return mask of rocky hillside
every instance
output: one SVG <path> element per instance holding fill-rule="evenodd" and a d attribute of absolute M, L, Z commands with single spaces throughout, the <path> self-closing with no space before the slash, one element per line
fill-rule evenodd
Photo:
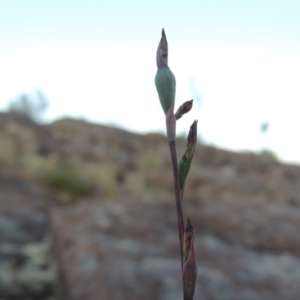
<path fill-rule="evenodd" d="M 53 300 L 98 299 L 143 299 L 172 300 L 181 299 L 180 269 L 176 219 L 172 188 L 172 180 L 166 138 L 160 134 L 137 135 L 122 130 L 71 119 L 63 119 L 48 125 L 39 125 L 23 116 L 0 113 L 0 300 L 33 299 Z M 270 154 L 234 153 L 199 144 L 186 187 L 185 212 L 192 218 L 196 235 L 196 244 L 199 272 L 196 299 L 229 300 L 297 300 L 300 294 L 300 167 L 280 163 Z M 178 138 L 179 154 L 185 149 L 185 139 Z"/>

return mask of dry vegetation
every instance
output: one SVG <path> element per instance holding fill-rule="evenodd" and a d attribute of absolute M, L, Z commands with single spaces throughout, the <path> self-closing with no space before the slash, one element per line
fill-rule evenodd
<path fill-rule="evenodd" d="M 0 163 L 13 168 L 17 168 L 32 179 L 43 183 L 54 191 L 55 201 L 67 202 L 79 199 L 85 196 L 91 196 L 105 200 L 116 200 L 124 197 L 141 201 L 167 201 L 173 197 L 172 186 L 172 179 L 169 173 L 170 167 L 170 160 L 167 147 L 165 145 L 165 137 L 159 134 L 137 135 L 118 129 L 71 119 L 63 119 L 46 126 L 37 124 L 24 115 L 6 114 L 1 113 L 0 118 Z M 201 193 L 207 193 L 214 198 L 221 193 L 227 193 L 228 197 L 245 193 L 246 190 L 255 191 L 257 196 L 266 201 L 287 202 L 286 193 L 289 188 L 288 183 L 282 183 L 281 179 L 292 178 L 299 178 L 298 169 L 291 166 L 280 165 L 273 156 L 265 153 L 260 156 L 249 153 L 240 154 L 216 149 L 208 146 L 200 145 L 197 149 L 186 190 L 186 198 L 196 197 Z M 178 139 L 178 154 L 182 153 L 185 147 L 185 139 Z M 244 186 L 240 175 L 249 179 L 252 185 Z M 278 183 L 282 190 L 278 193 Z"/>

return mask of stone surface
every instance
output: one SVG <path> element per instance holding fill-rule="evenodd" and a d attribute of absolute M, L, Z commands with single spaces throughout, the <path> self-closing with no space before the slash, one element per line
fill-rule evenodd
<path fill-rule="evenodd" d="M 97 201 L 90 201 L 70 207 L 55 208 L 52 213 L 55 226 L 54 233 L 58 249 L 60 264 L 63 268 L 66 298 L 71 300 L 84 299 L 156 299 L 160 300 L 181 299 L 182 290 L 181 286 L 177 226 L 173 204 L 145 204 L 131 202 L 125 203 L 105 203 Z M 296 217 L 299 212 L 292 208 L 259 204 L 250 202 L 241 203 L 219 203 L 202 200 L 186 203 L 187 214 L 192 218 L 196 235 L 196 244 L 199 275 L 195 299 L 232 300 L 250 299 L 275 300 L 295 300 L 300 292 L 299 279 L 300 281 L 299 230 L 300 224 Z"/>
<path fill-rule="evenodd" d="M 181 299 L 182 287 L 180 272 L 179 251 L 176 214 L 173 196 L 169 154 L 165 137 L 158 134 L 138 135 L 114 128 L 68 119 L 63 119 L 48 125 L 39 125 L 22 116 L 0 113 L 0 300 L 88 300 L 103 299 L 122 300 L 143 299 L 172 300 Z M 235 153 L 199 144 L 187 182 L 184 207 L 186 215 L 191 217 L 194 226 L 199 274 L 195 300 L 297 300 L 300 294 L 300 171 L 299 167 L 278 162 L 271 153 Z M 69 183 L 58 177 L 62 184 L 91 182 L 94 188 L 90 194 L 79 197 L 62 194 L 66 192 L 47 185 L 47 179 L 53 170 L 57 172 L 66 167 Z M 183 153 L 186 143 L 184 139 L 178 138 L 178 154 Z"/>
<path fill-rule="evenodd" d="M 41 188 L 39 188 L 21 176 L 11 172 L 7 172 L 2 169 L 0 172 L 0 300 L 58 300 L 57 271 L 52 251 L 52 239 L 50 229 L 50 222 L 48 214 L 48 207 L 49 203 L 48 198 Z"/>

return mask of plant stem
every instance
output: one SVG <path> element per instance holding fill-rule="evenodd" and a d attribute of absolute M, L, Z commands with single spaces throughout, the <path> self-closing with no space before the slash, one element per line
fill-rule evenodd
<path fill-rule="evenodd" d="M 179 181 L 178 167 L 177 158 L 176 146 L 176 142 L 176 140 L 169 141 L 169 146 L 172 164 L 173 174 L 174 188 L 176 205 L 177 215 L 178 224 L 179 238 L 180 246 L 181 266 L 183 270 L 183 238 L 184 228 L 183 213 L 182 208 L 181 195 Z"/>

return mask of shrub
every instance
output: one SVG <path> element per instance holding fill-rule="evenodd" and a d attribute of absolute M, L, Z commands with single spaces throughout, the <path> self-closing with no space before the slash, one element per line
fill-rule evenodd
<path fill-rule="evenodd" d="M 45 177 L 45 181 L 47 185 L 56 190 L 60 192 L 59 200 L 69 201 L 73 199 L 91 194 L 95 188 L 94 183 L 81 177 L 73 162 L 67 161 L 58 165 L 53 169 L 46 173 Z"/>

